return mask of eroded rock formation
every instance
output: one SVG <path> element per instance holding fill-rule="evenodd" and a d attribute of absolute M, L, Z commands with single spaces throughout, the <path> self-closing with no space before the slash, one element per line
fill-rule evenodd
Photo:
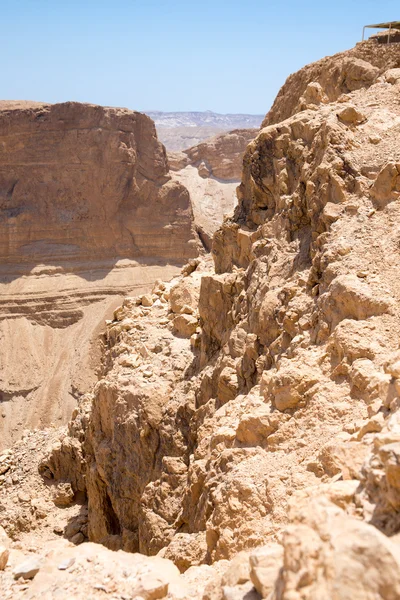
<path fill-rule="evenodd" d="M 0 330 L 0 399 L 1 405 L 0 444 L 7 444 L 25 428 L 68 420 L 78 395 L 90 389 L 95 381 L 95 366 L 100 357 L 94 342 L 104 321 L 128 292 L 148 290 L 159 277 L 171 277 L 187 259 L 197 254 L 197 240 L 192 228 L 192 213 L 188 191 L 170 177 L 164 147 L 158 142 L 153 122 L 145 115 L 127 110 L 73 103 L 51 105 L 35 103 L 1 102 L 0 107 Z"/>
<path fill-rule="evenodd" d="M 107 327 L 101 380 L 81 402 L 65 435 L 41 462 L 40 470 L 49 485 L 69 482 L 74 493 L 88 493 L 88 538 L 108 546 L 171 559 L 186 576 L 204 577 L 203 585 L 183 591 L 183 597 L 210 600 L 318 600 L 322 598 L 395 600 L 400 595 L 400 469 L 400 357 L 397 331 L 400 325 L 400 226 L 400 145 L 398 141 L 400 74 L 400 49 L 367 42 L 347 53 L 306 68 L 287 82 L 294 89 L 284 110 L 281 93 L 263 128 L 245 152 L 237 209 L 213 237 L 213 266 L 208 259 L 191 261 L 170 284 L 158 283 L 150 294 L 126 300 Z M 330 74 L 348 72 L 347 89 L 332 93 L 323 84 L 323 65 Z M 182 598 L 172 585 L 169 598 Z"/>
<path fill-rule="evenodd" d="M 236 188 L 241 179 L 242 171 L 243 156 L 248 144 L 256 135 L 257 129 L 235 130 L 216 136 L 182 152 L 168 152 L 168 160 L 176 180 L 182 183 L 189 191 L 193 208 L 196 227 L 206 248 L 211 249 L 212 236 L 222 223 L 224 216 L 232 214 L 237 203 Z"/>

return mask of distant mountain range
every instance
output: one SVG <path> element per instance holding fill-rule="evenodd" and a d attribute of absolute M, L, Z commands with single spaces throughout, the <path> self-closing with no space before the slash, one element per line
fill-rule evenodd
<path fill-rule="evenodd" d="M 173 112 L 147 111 L 146 114 L 154 120 L 157 129 L 158 137 L 164 144 L 169 151 L 177 151 L 186 149 L 197 144 L 202 141 L 225 131 L 230 131 L 236 129 L 259 129 L 265 115 L 233 114 L 219 114 L 211 111 L 199 112 Z"/>
<path fill-rule="evenodd" d="M 211 111 L 199 112 L 171 112 L 149 111 L 145 113 L 153 119 L 157 127 L 199 127 L 206 126 L 225 130 L 236 129 L 259 128 L 265 115 L 235 114 L 219 114 Z"/>

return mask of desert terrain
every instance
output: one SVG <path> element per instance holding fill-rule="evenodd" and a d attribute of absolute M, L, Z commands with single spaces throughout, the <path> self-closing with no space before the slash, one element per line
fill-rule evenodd
<path fill-rule="evenodd" d="M 100 302 L 122 300 L 101 330 L 99 312 L 90 316 L 93 332 L 101 332 L 98 355 L 86 350 L 87 360 L 93 360 L 96 378 L 78 393 L 68 426 L 26 423 L 17 440 L 0 453 L 0 589 L 5 600 L 73 598 L 204 600 L 395 600 L 400 597 L 400 415 L 400 227 L 400 44 L 382 44 L 374 37 L 348 50 L 304 67 L 288 78 L 258 131 L 237 129 L 167 156 L 150 119 L 137 113 L 84 105 L 14 106 L 0 111 L 0 148 L 3 153 L 1 238 L 0 251 L 11 274 L 3 285 L 23 314 L 38 327 L 73 328 L 78 308 L 54 282 L 60 263 L 63 277 L 86 279 L 67 264 L 115 261 L 111 278 L 122 255 L 121 280 L 131 268 L 146 289 L 120 290 Z M 38 278 L 54 298 L 32 310 L 26 280 L 36 288 Z M 91 132 L 80 155 L 76 122 Z M 67 180 L 48 166 L 54 160 L 70 169 Z M 32 272 L 26 257 L 52 269 Z M 69 330 L 71 349 L 80 340 L 78 328 Z M 64 132 L 56 144 L 47 142 L 62 127 Z M 12 382 L 14 362 L 10 359 L 8 380 Z M 43 158 L 36 160 L 38 135 Z M 49 261 L 48 243 L 55 245 Z M 97 135 L 107 140 L 96 146 Z"/>
<path fill-rule="evenodd" d="M 176 112 L 146 111 L 146 113 L 155 123 L 159 139 L 166 147 L 168 151 L 179 151 L 186 150 L 201 143 L 206 139 L 214 137 L 220 133 L 227 132 L 237 129 L 259 129 L 265 115 L 225 114 L 219 114 L 211 111 L 201 112 Z"/>

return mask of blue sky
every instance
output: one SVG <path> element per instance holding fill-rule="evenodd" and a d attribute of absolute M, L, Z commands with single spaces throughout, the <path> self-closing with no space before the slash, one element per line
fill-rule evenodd
<path fill-rule="evenodd" d="M 142 110 L 182 111 L 191 110 L 211 110 L 224 113 L 233 112 L 266 113 L 280 87 L 288 75 L 307 63 L 353 46 L 360 39 L 363 25 L 367 23 L 400 19 L 400 3 L 395 1 L 357 0 L 294 1 L 250 0 L 206 0 L 194 2 L 179 0 L 0 0 L 0 16 L 2 49 L 0 95 L 1 99 L 23 99 L 53 102 L 75 100 Z"/>

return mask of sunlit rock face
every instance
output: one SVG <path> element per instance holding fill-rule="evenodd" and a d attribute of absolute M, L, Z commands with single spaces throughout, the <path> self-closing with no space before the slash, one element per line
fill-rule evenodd
<path fill-rule="evenodd" d="M 157 140 L 153 122 L 145 115 L 125 109 L 118 109 L 75 103 L 19 106 L 5 102 L 0 108 L 0 255 L 2 262 L 48 262 L 55 265 L 59 261 L 125 257 L 148 257 L 182 261 L 195 254 L 191 230 L 191 214 L 188 197 L 184 188 L 170 181 L 164 148 Z"/>
<path fill-rule="evenodd" d="M 105 321 L 127 293 L 147 291 L 157 278 L 170 278 L 187 259 L 197 254 L 197 237 L 192 228 L 192 214 L 189 195 L 185 188 L 170 178 L 164 147 L 157 139 L 153 122 L 145 115 L 130 110 L 75 103 L 47 104 L 23 102 L 0 102 L 0 338 L 3 342 L 0 349 L 1 444 L 7 444 L 23 429 L 63 421 L 69 417 L 77 399 L 95 380 L 95 364 L 99 357 L 97 339 Z"/>

